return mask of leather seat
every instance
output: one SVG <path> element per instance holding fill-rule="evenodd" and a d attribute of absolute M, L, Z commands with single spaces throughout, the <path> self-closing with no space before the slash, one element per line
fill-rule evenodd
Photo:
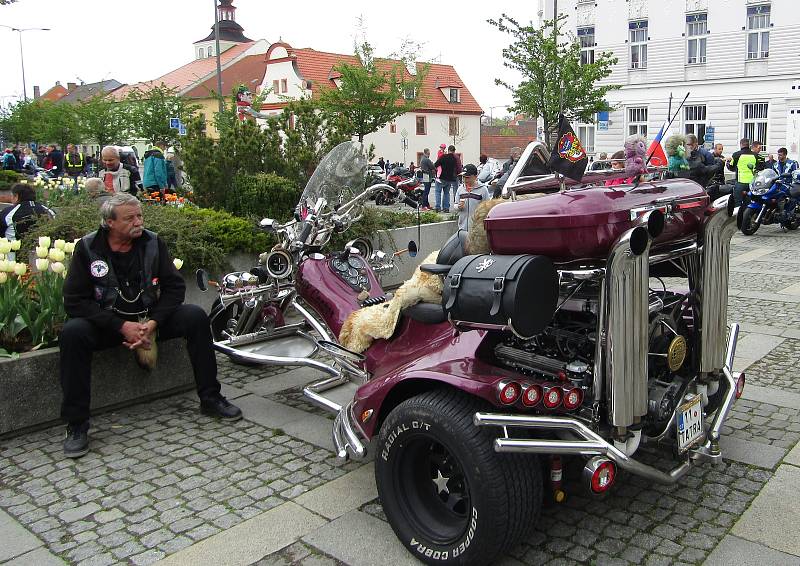
<path fill-rule="evenodd" d="M 442 304 L 422 303 L 418 303 L 402 310 L 402 315 L 422 323 L 429 324 L 436 324 L 441 323 L 447 320 L 447 316 Z M 437 264 L 451 266 L 464 256 L 466 244 L 467 234 L 467 230 L 459 230 L 450 237 L 441 249 L 437 257 Z"/>

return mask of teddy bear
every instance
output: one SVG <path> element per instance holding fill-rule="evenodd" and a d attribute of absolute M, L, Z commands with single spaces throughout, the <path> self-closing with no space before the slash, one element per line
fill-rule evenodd
<path fill-rule="evenodd" d="M 665 146 L 666 153 L 668 157 L 668 170 L 671 172 L 680 172 L 689 170 L 689 165 L 686 159 L 686 136 L 679 134 L 670 136 L 666 141 Z"/>
<path fill-rule="evenodd" d="M 631 177 L 646 173 L 645 160 L 647 150 L 646 139 L 640 135 L 637 134 L 627 137 L 624 144 L 625 164 L 625 171 Z"/>

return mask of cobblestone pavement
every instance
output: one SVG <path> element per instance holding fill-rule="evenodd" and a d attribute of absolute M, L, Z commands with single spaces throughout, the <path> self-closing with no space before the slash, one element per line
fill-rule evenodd
<path fill-rule="evenodd" d="M 371 464 L 338 466 L 324 443 L 292 429 L 268 425 L 255 408 L 264 404 L 264 414 L 286 411 L 306 417 L 327 436 L 330 416 L 304 400 L 301 383 L 288 383 L 289 368 L 242 367 L 220 356 L 220 378 L 246 408 L 244 421 L 222 424 L 199 414 L 197 400 L 189 393 L 100 415 L 93 421 L 91 454 L 75 462 L 61 458 L 61 426 L 0 442 L 0 508 L 42 540 L 49 551 L 70 564 L 147 564 L 216 541 L 231 546 L 225 536 L 287 505 L 297 505 L 335 531 L 339 544 L 326 545 L 301 533 L 244 562 L 261 566 L 369 564 L 410 560 L 393 536 L 374 492 L 351 507 L 359 521 L 371 521 L 369 534 L 354 535 L 346 516 L 328 515 L 303 498 L 336 484 L 328 498 L 338 497 L 338 483 L 359 472 L 370 481 Z M 774 464 L 728 460 L 721 467 L 697 466 L 675 486 L 654 485 L 628 474 L 620 479 L 610 495 L 600 499 L 586 497 L 577 482 L 581 462 L 567 459 L 565 473 L 566 504 L 546 503 L 534 534 L 501 560 L 505 564 L 702 564 L 775 473 Z M 758 339 L 759 325 L 767 325 L 775 335 L 800 327 L 800 305 L 778 292 L 800 281 L 800 277 L 783 276 L 774 271 L 800 272 L 787 243 L 796 241 L 795 234 L 763 233 L 750 238 L 734 237 L 733 257 L 752 253 L 753 259 L 736 261 L 731 288 L 765 293 L 757 299 L 730 298 L 729 320 L 748 324 L 741 338 Z M 734 406 L 722 434 L 743 444 L 745 449 L 787 450 L 800 440 L 800 409 L 742 397 Z M 800 392 L 795 370 L 800 364 L 800 345 L 789 337 L 770 350 L 746 356 L 757 360 L 747 368 L 748 382 L 771 392 Z M 378 536 L 392 551 L 385 555 L 348 559 L 349 536 Z M 668 465 L 645 446 L 640 457 L 663 467 Z M 287 380 L 284 388 L 265 388 L 271 380 Z"/>

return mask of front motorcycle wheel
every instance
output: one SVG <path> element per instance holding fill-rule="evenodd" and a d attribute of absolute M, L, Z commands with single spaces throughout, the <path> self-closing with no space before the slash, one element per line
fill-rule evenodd
<path fill-rule="evenodd" d="M 475 399 L 454 390 L 439 390 L 424 393 L 403 402 L 390 413 L 380 430 L 375 461 L 376 482 L 383 509 L 395 533 L 413 556 L 427 564 L 490 564 L 531 531 L 538 516 L 542 498 L 541 470 L 537 458 L 511 454 L 496 454 L 493 449 L 494 434 L 491 429 L 475 426 L 472 420 L 474 412 L 486 408 Z"/>
<path fill-rule="evenodd" d="M 756 221 L 757 211 L 751 208 L 746 208 L 743 213 L 741 225 L 741 232 L 745 235 L 751 235 L 755 234 L 761 224 Z"/>

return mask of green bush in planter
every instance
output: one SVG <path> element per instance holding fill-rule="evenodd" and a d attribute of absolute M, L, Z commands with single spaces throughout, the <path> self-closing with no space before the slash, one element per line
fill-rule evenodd
<path fill-rule="evenodd" d="M 24 176 L 14 171 L 8 170 L 0 170 L 0 190 L 10 190 L 11 186 L 16 183 L 24 179 Z"/>
<path fill-rule="evenodd" d="M 225 209 L 237 216 L 260 218 L 266 217 L 275 219 L 283 222 L 289 220 L 299 199 L 301 192 L 291 181 L 274 173 L 259 173 L 255 174 L 239 173 L 234 177 L 233 185 L 225 197 Z"/>
<path fill-rule="evenodd" d="M 266 234 L 259 232 L 252 221 L 237 218 L 226 212 L 185 207 L 181 208 L 144 203 L 143 208 L 145 227 L 159 234 L 174 256 L 184 261 L 183 272 L 189 273 L 202 266 L 215 274 L 228 268 L 225 257 L 234 252 L 258 254 L 275 244 Z M 71 241 L 97 229 L 100 224 L 99 210 L 94 203 L 75 203 L 69 207 L 56 210 L 56 217 L 52 219 L 41 217 L 34 225 L 23 242 L 20 258 L 27 257 L 41 235 Z"/>

